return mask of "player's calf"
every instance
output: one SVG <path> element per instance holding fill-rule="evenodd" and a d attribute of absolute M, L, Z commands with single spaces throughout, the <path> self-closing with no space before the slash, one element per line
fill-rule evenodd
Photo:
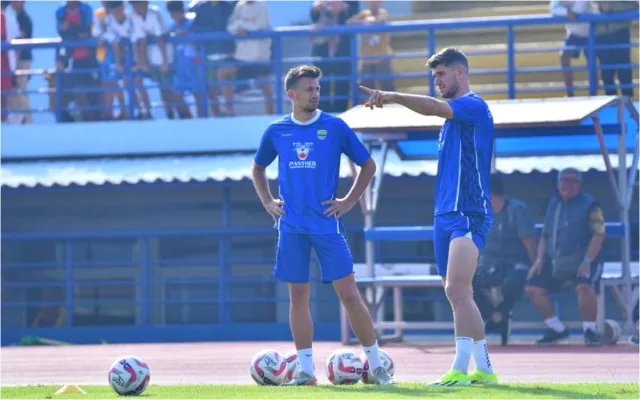
<path fill-rule="evenodd" d="M 360 342 L 367 357 L 372 372 L 372 376 L 376 383 L 384 385 L 397 383 L 383 367 L 376 338 L 376 334 L 371 316 L 356 286 L 354 275 L 351 274 L 334 282 L 334 287 L 339 298 L 346 310 L 353 330 Z"/>

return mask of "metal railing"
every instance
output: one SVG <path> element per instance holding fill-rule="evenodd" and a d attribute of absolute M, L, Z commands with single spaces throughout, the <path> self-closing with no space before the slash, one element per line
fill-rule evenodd
<path fill-rule="evenodd" d="M 567 22 L 566 18 L 546 15 L 521 16 L 393 22 L 368 26 L 338 26 L 315 31 L 306 26 L 277 28 L 271 31 L 250 32 L 241 38 L 236 38 L 226 32 L 191 34 L 184 36 L 167 36 L 167 42 L 175 44 L 191 44 L 196 46 L 199 62 L 193 65 L 204 84 L 193 88 L 200 116 L 209 117 L 211 104 L 219 100 L 208 95 L 208 89 L 231 85 L 235 88 L 245 85 L 272 85 L 274 96 L 270 99 L 257 98 L 257 101 L 273 104 L 275 113 L 282 114 L 285 104 L 283 78 L 288 67 L 303 63 L 320 63 L 324 65 L 342 63 L 344 71 L 326 78 L 325 82 L 348 82 L 349 91 L 322 95 L 328 100 L 340 100 L 345 103 L 358 104 L 362 99 L 357 86 L 364 78 L 374 80 L 424 78 L 430 95 L 436 95 L 435 86 L 427 71 L 369 75 L 359 75 L 359 63 L 366 60 L 426 58 L 435 53 L 438 48 L 436 33 L 447 30 L 505 29 L 505 48 L 495 49 L 488 48 L 472 49 L 465 53 L 469 56 L 501 55 L 506 57 L 505 68 L 474 69 L 472 64 L 472 76 L 492 75 L 505 76 L 504 84 L 475 90 L 482 95 L 501 94 L 510 99 L 535 93 L 565 92 L 565 87 L 539 87 L 518 85 L 518 77 L 527 74 L 538 74 L 564 71 L 560 65 L 545 65 L 518 68 L 516 58 L 518 54 L 559 52 L 562 48 L 553 46 L 524 48 L 516 44 L 516 28 L 563 24 Z M 207 79 L 207 68 L 242 65 L 237 62 L 207 60 L 206 45 L 212 42 L 234 39 L 238 40 L 272 39 L 272 60 L 255 61 L 270 66 L 271 72 L 266 79 L 255 79 L 224 81 Z M 597 23 L 626 22 L 638 20 L 638 12 L 578 16 L 578 22 L 590 23 L 589 42 L 585 50 L 588 62 L 584 67 L 572 67 L 572 71 L 588 71 L 588 85 L 579 84 L 574 87 L 575 91 L 588 90 L 589 95 L 595 95 L 602 86 L 598 84 L 598 72 L 604 69 L 637 68 L 636 64 L 598 66 L 596 62 L 600 50 L 635 48 L 638 44 L 598 45 L 596 30 Z M 425 51 L 408 52 L 389 56 L 359 56 L 359 34 L 383 33 L 404 35 L 412 32 L 425 35 Z M 320 36 L 333 36 L 340 35 L 350 43 L 350 56 L 323 58 L 304 56 L 299 57 L 285 57 L 284 41 Z M 66 88 L 64 82 L 75 75 L 100 72 L 98 69 L 53 71 L 54 89 L 45 88 L 27 92 L 9 91 L 6 95 L 25 94 L 45 94 L 53 96 L 54 112 L 58 121 L 63 119 L 65 96 L 77 93 L 91 93 L 118 92 L 116 88 L 95 87 L 91 88 Z M 65 41 L 58 39 L 34 39 L 2 43 L 2 50 L 44 49 L 97 48 L 97 40 Z M 137 89 L 132 83 L 136 74 L 131 46 L 126 46 L 125 58 L 121 78 L 129 84 L 125 87 L 128 99 L 125 106 L 129 118 L 134 118 L 136 105 L 133 100 Z M 172 89 L 172 84 L 164 83 L 143 88 Z M 103 109 L 103 105 L 90 105 L 77 108 L 92 111 Z M 46 71 L 18 71 L 18 74 L 43 75 Z M 248 103 L 246 99 L 234 99 L 231 103 Z M 49 112 L 49 110 L 33 109 L 29 112 Z M 622 89 L 629 89 L 629 85 L 617 86 Z M 20 113 L 28 110 L 11 110 Z M 162 106 L 155 103 L 152 108 Z M 631 88 L 638 87 L 632 83 Z"/>

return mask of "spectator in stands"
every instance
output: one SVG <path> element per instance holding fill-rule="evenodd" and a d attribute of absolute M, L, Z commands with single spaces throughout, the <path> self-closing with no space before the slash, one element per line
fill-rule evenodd
<path fill-rule="evenodd" d="M 631 36 L 630 32 L 631 26 L 631 21 L 616 21 L 618 22 L 600 23 L 596 24 L 596 44 L 600 46 L 624 45 L 628 46 L 624 48 L 606 49 L 601 49 L 597 50 L 597 56 L 599 60 L 602 81 L 606 95 L 617 95 L 619 91 L 615 81 L 616 75 L 621 86 L 620 89 L 621 94 L 632 98 L 634 93 L 633 86 L 633 77 L 631 55 Z M 638 1 L 597 1 L 597 5 L 600 13 L 613 13 L 629 11 L 638 9 Z"/>
<path fill-rule="evenodd" d="M 128 79 L 123 77 L 126 49 L 125 44 L 125 40 L 129 41 L 133 55 L 132 66 L 132 74 L 131 78 L 135 89 L 131 100 L 135 104 L 139 112 L 136 119 L 151 119 L 150 108 L 150 104 L 148 94 L 142 83 L 142 75 L 149 67 L 144 63 L 146 60 L 146 48 L 143 39 L 145 35 L 137 19 L 132 17 L 125 9 L 124 5 L 124 1 L 111 1 L 107 4 L 110 9 L 107 18 L 107 32 L 104 37 L 105 41 L 111 44 L 113 51 L 115 67 L 115 72 L 112 78 L 116 80 L 123 79 L 124 87 L 128 87 Z M 141 101 L 138 97 L 136 91 L 140 93 Z"/>
<path fill-rule="evenodd" d="M 13 90 L 13 72 L 15 69 L 16 63 L 15 52 L 11 50 L 4 50 L 1 54 L 0 66 L 2 75 L 0 88 L 1 98 L 0 100 L 2 109 L 2 122 L 8 122 L 9 118 L 9 99 L 11 96 L 8 92 Z M 17 20 L 10 15 L 5 15 L 5 8 L 4 5 L 1 9 L 2 23 L 0 27 L 1 29 L 2 41 L 10 41 L 18 36 L 18 25 Z"/>
<path fill-rule="evenodd" d="M 150 6 L 148 1 L 137 1 L 129 1 L 133 9 L 133 16 L 137 21 L 144 33 L 143 44 L 141 45 L 145 50 L 141 51 L 140 56 L 145 60 L 140 62 L 144 72 L 144 76 L 148 77 L 159 85 L 159 88 L 166 115 L 170 119 L 174 119 L 173 92 L 171 88 L 173 77 L 170 68 L 170 64 L 172 61 L 172 46 L 167 46 L 163 37 L 167 30 L 158 6 Z M 148 43 L 153 40 L 157 43 Z"/>
<path fill-rule="evenodd" d="M 495 174 L 490 177 L 490 199 L 494 214 L 494 220 L 487 238 L 485 248 L 479 260 L 477 272 L 473 282 L 474 292 L 474 298 L 485 322 L 487 332 L 500 333 L 503 345 L 507 345 L 510 328 L 511 312 L 515 304 L 523 294 L 529 268 L 535 261 L 536 254 L 535 241 L 535 227 L 532 215 L 528 207 L 519 200 L 505 196 L 503 184 L 499 175 Z M 494 302 L 489 292 L 494 289 L 501 289 L 502 301 Z"/>
<path fill-rule="evenodd" d="M 204 86 L 204 79 L 198 79 L 203 75 L 198 67 L 202 60 L 200 60 L 193 44 L 189 43 L 178 42 L 174 44 L 173 79 L 172 83 L 174 92 L 174 101 L 180 118 L 192 118 L 191 112 L 184 99 L 184 92 L 191 92 L 196 99 L 197 103 L 198 116 L 203 117 L 203 92 L 199 89 Z M 169 31 L 172 35 L 177 36 L 185 35 L 189 33 L 193 24 L 193 18 L 187 18 L 184 5 L 182 1 L 168 1 L 166 6 L 174 22 L 170 27 Z"/>
<path fill-rule="evenodd" d="M 101 94 L 96 91 L 86 91 L 90 89 L 97 89 L 100 85 L 100 78 L 98 74 L 98 67 L 94 48 L 88 47 L 74 47 L 67 50 L 66 54 L 70 56 L 71 72 L 72 76 L 71 83 L 74 90 L 74 97 L 84 121 L 96 120 L 99 113 L 95 110 L 93 105 L 100 103 Z M 91 38 L 91 29 L 93 21 L 93 10 L 87 3 L 79 1 L 67 1 L 65 5 L 60 6 L 57 10 L 56 15 L 58 33 L 64 41 L 82 40 Z"/>
<path fill-rule="evenodd" d="M 389 78 L 376 78 L 375 75 L 388 75 L 392 74 L 391 58 L 384 58 L 382 59 L 365 59 L 361 60 L 361 65 L 360 74 L 370 78 L 360 78 L 360 84 L 367 87 L 387 91 L 396 91 L 393 79 Z M 360 52 L 361 56 L 368 57 L 376 56 L 389 57 L 392 53 L 389 33 L 376 33 L 361 35 L 360 48 Z M 356 15 L 352 16 L 346 23 L 350 25 L 363 24 L 385 24 L 388 18 L 388 13 L 381 5 L 382 1 L 368 1 L 368 8 L 361 11 Z M 380 84 L 378 88 L 376 82 Z"/>
<path fill-rule="evenodd" d="M 23 92 L 28 90 L 27 85 L 30 79 L 30 74 L 27 72 L 31 69 L 32 57 L 31 50 L 25 49 L 17 52 L 17 66 L 16 71 L 20 72 L 13 79 L 15 83 L 14 89 L 22 92 L 11 96 L 10 107 L 15 110 L 17 118 L 16 123 L 33 123 L 32 116 L 30 111 L 31 107 L 29 95 Z M 14 38 L 21 39 L 31 39 L 33 36 L 33 25 L 30 17 L 24 7 L 25 1 L 12 1 L 3 3 L 9 4 L 5 12 L 10 18 L 15 19 L 20 33 Z"/>
<path fill-rule="evenodd" d="M 582 174 L 574 168 L 566 168 L 558 174 L 557 187 L 559 195 L 552 198 L 547 208 L 542 235 L 540 236 L 536 260 L 531 268 L 525 289 L 531 300 L 549 328 L 537 344 L 553 344 L 568 337 L 569 333 L 556 314 L 548 296 L 549 292 L 559 291 L 566 283 L 574 284 L 583 321 L 584 341 L 587 346 L 600 344 L 600 337 L 596 330 L 597 302 L 595 288 L 602 274 L 602 264 L 597 260 L 605 238 L 605 226 L 603 212 L 597 200 L 581 190 Z"/>
<path fill-rule="evenodd" d="M 274 108 L 271 84 L 268 80 L 271 73 L 271 38 L 245 39 L 241 38 L 236 41 L 236 48 L 233 61 L 241 64 L 237 65 L 220 67 L 217 72 L 217 80 L 224 81 L 234 78 L 238 80 L 251 80 L 255 79 L 263 81 L 260 85 L 265 102 L 266 114 L 270 115 L 274 114 Z M 237 3 L 229 20 L 227 30 L 234 35 L 242 36 L 249 32 L 255 31 L 268 30 L 270 26 L 268 9 L 263 1 L 242 0 Z M 228 84 L 222 86 L 225 103 L 223 114 L 229 116 L 234 115 L 233 97 L 234 87 Z"/>
<path fill-rule="evenodd" d="M 116 77 L 113 52 L 111 47 L 104 44 L 107 31 L 107 18 L 110 13 L 109 1 L 102 1 L 103 6 L 95 11 L 95 21 L 92 30 L 92 35 L 98 40 L 99 44 L 96 50 L 96 55 L 100 68 L 101 79 L 104 90 L 102 97 L 103 103 L 103 107 L 101 111 L 101 120 L 110 120 L 114 119 L 113 110 L 114 97 L 117 97 L 119 105 L 119 112 L 115 119 L 122 120 L 128 118 L 123 88 L 122 90 Z"/>
<path fill-rule="evenodd" d="M 571 68 L 571 62 L 572 58 L 579 58 L 581 52 L 584 52 L 586 58 L 588 61 L 588 53 L 586 48 L 589 38 L 589 23 L 580 23 L 573 22 L 565 24 L 566 34 L 564 41 L 564 46 L 560 56 L 560 61 L 563 71 L 565 85 L 568 97 L 574 97 L 573 72 Z M 555 16 L 564 16 L 571 21 L 575 21 L 577 15 L 582 14 L 593 13 L 591 1 L 582 0 L 578 1 L 571 1 L 551 0 L 550 5 L 551 13 Z M 589 60 L 588 63 L 595 62 L 595 60 Z"/>
<path fill-rule="evenodd" d="M 195 16 L 192 27 L 193 32 L 199 33 L 220 32 L 227 32 L 227 26 L 235 5 L 231 1 L 211 0 L 203 0 L 189 7 L 195 14 Z M 231 60 L 235 52 L 235 41 L 224 39 L 204 42 L 206 57 L 206 62 L 217 63 Z M 220 65 L 210 65 L 206 67 L 206 76 L 210 102 L 214 116 L 220 116 L 219 98 L 218 100 L 217 72 Z M 198 44 L 196 51 L 201 47 Z"/>
<path fill-rule="evenodd" d="M 351 70 L 351 61 L 331 61 L 332 57 L 348 57 L 350 53 L 349 35 L 340 36 L 313 36 L 312 56 L 324 60 L 315 63 L 323 72 L 323 92 L 327 94 L 321 98 L 320 108 L 327 112 L 344 112 L 348 108 L 349 86 L 349 77 Z M 350 16 L 350 11 L 347 4 L 343 1 L 318 0 L 314 2 L 311 10 L 312 30 L 318 30 L 335 25 L 345 25 Z"/>

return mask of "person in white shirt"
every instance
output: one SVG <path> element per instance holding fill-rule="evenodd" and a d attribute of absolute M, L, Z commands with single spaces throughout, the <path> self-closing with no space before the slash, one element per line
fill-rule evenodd
<path fill-rule="evenodd" d="M 572 22 L 565 25 L 566 31 L 563 50 L 560 55 L 560 62 L 563 69 L 564 80 L 568 97 L 574 97 L 573 77 L 573 73 L 571 69 L 571 60 L 579 58 L 581 52 L 583 51 L 588 62 L 595 62 L 595 60 L 588 61 L 588 53 L 586 47 L 588 45 L 589 27 L 589 23 L 582 23 Z M 552 0 L 550 3 L 550 11 L 555 16 L 562 16 L 566 17 L 571 21 L 575 21 L 578 14 L 593 13 L 591 1 L 580 0 L 576 1 L 568 1 Z"/>
<path fill-rule="evenodd" d="M 242 81 L 256 79 L 264 81 L 260 84 L 265 101 L 266 113 L 270 115 L 274 113 L 273 97 L 271 83 L 266 81 L 271 73 L 271 38 L 247 39 L 240 38 L 236 42 L 236 49 L 232 61 L 234 66 L 221 66 L 217 71 L 217 78 L 221 81 L 227 81 L 235 75 L 235 79 Z M 243 36 L 248 32 L 266 30 L 270 29 L 268 9 L 263 1 L 240 0 L 236 5 L 227 25 L 227 30 L 234 35 Z M 224 85 L 222 90 L 225 102 L 223 114 L 234 115 L 232 100 L 233 102 L 234 87 L 230 85 Z"/>
<path fill-rule="evenodd" d="M 173 72 L 169 69 L 172 62 L 173 49 L 171 45 L 167 45 L 163 37 L 167 30 L 158 6 L 150 5 L 148 1 L 135 1 L 130 1 L 133 11 L 132 16 L 136 19 L 144 34 L 142 47 L 147 49 L 140 54 L 146 59 L 142 64 L 146 67 L 146 76 L 158 84 L 166 115 L 169 119 L 173 119 L 175 116 L 173 104 L 174 100 L 173 92 L 171 88 L 173 76 Z M 153 37 L 156 43 L 150 44 L 148 39 Z"/>
<path fill-rule="evenodd" d="M 146 51 L 145 44 L 143 40 L 145 36 L 141 26 L 138 23 L 125 9 L 123 1 L 110 1 L 108 5 L 110 12 L 106 18 L 107 32 L 102 36 L 106 42 L 112 45 L 114 60 L 114 79 L 123 79 L 125 89 L 130 83 L 123 77 L 126 49 L 123 42 L 126 38 L 131 42 L 133 57 L 133 84 L 139 93 L 142 101 L 140 101 L 134 90 L 134 98 L 131 99 L 139 110 L 138 119 L 150 119 L 150 104 L 148 94 L 142 83 L 142 78 L 145 71 L 149 70 L 145 63 L 147 57 L 142 53 Z"/>

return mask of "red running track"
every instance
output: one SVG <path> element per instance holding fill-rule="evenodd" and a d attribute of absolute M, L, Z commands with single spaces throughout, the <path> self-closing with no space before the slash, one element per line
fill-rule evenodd
<path fill-rule="evenodd" d="M 1 349 L 1 385 L 50 384 L 107 384 L 107 370 L 116 357 L 133 353 L 143 358 L 151 367 L 153 384 L 211 384 L 252 383 L 249 374 L 249 362 L 253 355 L 263 349 L 274 349 L 284 353 L 293 350 L 293 344 L 286 342 L 214 342 L 208 343 L 103 345 L 51 347 L 5 347 Z M 584 345 L 562 345 L 540 348 L 532 345 L 490 346 L 492 362 L 501 380 L 507 382 L 638 382 L 640 372 L 638 347 L 622 344 L 587 349 Z M 394 359 L 396 376 L 399 381 L 423 381 L 435 379 L 449 368 L 453 359 L 454 348 L 450 345 L 396 344 L 382 347 Z M 324 371 L 324 361 L 331 352 L 343 346 L 339 343 L 316 342 L 314 346 L 314 357 L 320 383 L 328 383 Z M 348 346 L 359 352 L 359 346 Z"/>

